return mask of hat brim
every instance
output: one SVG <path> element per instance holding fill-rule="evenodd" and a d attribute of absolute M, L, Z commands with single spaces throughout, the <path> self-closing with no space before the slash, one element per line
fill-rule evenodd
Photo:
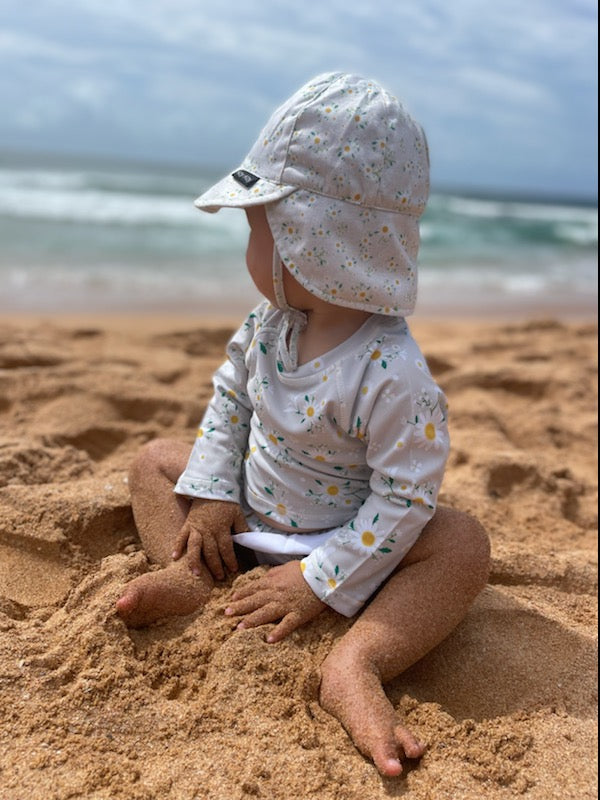
<path fill-rule="evenodd" d="M 257 181 L 248 187 L 241 184 L 231 174 L 218 182 L 197 198 L 194 202 L 195 207 L 212 214 L 224 207 L 247 207 L 271 203 L 287 196 L 296 191 L 296 187 L 275 183 L 266 179 L 258 177 Z"/>

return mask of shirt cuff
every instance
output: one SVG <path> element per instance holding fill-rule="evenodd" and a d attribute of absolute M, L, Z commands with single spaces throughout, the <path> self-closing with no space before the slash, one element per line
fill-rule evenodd
<path fill-rule="evenodd" d="M 185 496 L 191 497 L 222 500 L 239 503 L 240 501 L 240 488 L 234 483 L 230 483 L 221 479 L 216 483 L 209 479 L 196 479 L 189 477 L 181 476 L 174 487 L 174 492 Z"/>
<path fill-rule="evenodd" d="M 364 604 L 366 602 L 344 593 L 340 587 L 335 585 L 334 579 L 330 579 L 326 581 L 322 578 L 316 578 L 313 570 L 308 562 L 309 556 L 301 561 L 302 574 L 305 580 L 311 589 L 320 600 L 342 615 L 347 617 L 351 617 L 358 613 Z"/>

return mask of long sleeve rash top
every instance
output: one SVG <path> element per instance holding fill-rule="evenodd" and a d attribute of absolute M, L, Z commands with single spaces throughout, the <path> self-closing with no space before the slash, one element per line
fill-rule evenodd
<path fill-rule="evenodd" d="M 187 467 L 179 479 L 174 491 L 187 496 L 244 502 L 256 512 L 300 533 L 333 528 L 331 536 L 301 561 L 303 576 L 313 591 L 324 602 L 346 616 L 354 615 L 405 556 L 434 512 L 449 447 L 445 400 L 403 318 L 372 315 L 350 338 L 322 356 L 291 370 L 286 369 L 285 313 L 265 301 L 253 311 L 228 344 L 227 360 L 213 377 L 214 395 L 201 422 Z"/>

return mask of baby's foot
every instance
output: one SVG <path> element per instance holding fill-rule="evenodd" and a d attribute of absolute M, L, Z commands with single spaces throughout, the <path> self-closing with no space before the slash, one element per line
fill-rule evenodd
<path fill-rule="evenodd" d="M 426 749 L 408 729 L 399 724 L 394 710 L 384 691 L 378 676 L 371 670 L 360 665 L 349 658 L 341 660 L 336 654 L 336 663 L 329 663 L 331 656 L 323 663 L 320 693 L 320 702 L 323 708 L 338 719 L 348 732 L 356 747 L 365 755 L 371 758 L 382 776 L 393 777 L 400 775 L 403 760 L 420 758 Z"/>
<path fill-rule="evenodd" d="M 144 574 L 127 583 L 122 595 L 117 601 L 116 606 L 117 612 L 127 626 L 133 628 L 142 627 L 163 618 L 190 614 L 206 603 L 211 590 L 211 582 L 192 575 L 186 565 L 181 561 L 160 570 Z"/>

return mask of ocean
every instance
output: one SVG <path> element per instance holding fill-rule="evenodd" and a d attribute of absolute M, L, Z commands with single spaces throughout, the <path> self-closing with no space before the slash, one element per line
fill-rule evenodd
<path fill-rule="evenodd" d="M 227 208 L 212 216 L 195 210 L 192 200 L 226 171 L 62 158 L 0 155 L 0 313 L 177 312 L 193 314 L 240 314 L 259 298 L 243 267 L 248 224 L 242 211 Z M 459 313 L 481 315 L 533 309 L 538 313 L 597 313 L 597 204 L 501 196 L 491 192 L 477 196 L 461 191 L 433 191 L 421 228 L 418 313 Z"/>

